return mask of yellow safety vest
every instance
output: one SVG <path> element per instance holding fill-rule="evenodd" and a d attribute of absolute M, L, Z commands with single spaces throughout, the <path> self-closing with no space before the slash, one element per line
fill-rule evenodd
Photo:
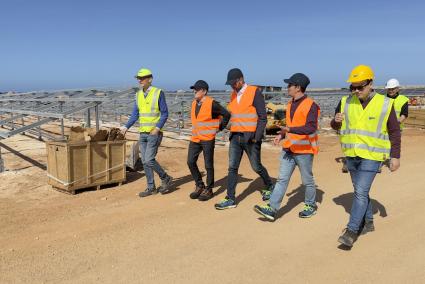
<path fill-rule="evenodd" d="M 342 149 L 345 155 L 349 157 L 359 157 L 370 160 L 383 161 L 389 158 L 391 146 L 389 139 L 387 128 L 387 123 L 393 104 L 393 100 L 376 92 L 364 110 L 358 97 L 353 95 L 349 96 L 344 96 L 341 100 L 341 111 L 344 115 L 344 119 L 340 131 L 340 140 Z"/>
<path fill-rule="evenodd" d="M 149 94 L 145 97 L 142 89 L 136 93 L 136 98 L 139 111 L 139 125 L 140 123 L 139 132 L 149 132 L 155 128 L 160 119 L 159 101 L 159 97 L 161 89 L 152 86 L 147 90 Z"/>
<path fill-rule="evenodd" d="M 409 100 L 406 96 L 402 95 L 398 95 L 394 100 L 394 107 L 398 120 L 400 117 L 400 113 L 402 108 L 404 104 L 409 102 Z M 400 123 L 400 128 L 401 130 L 404 126 L 404 124 L 402 123 Z"/>

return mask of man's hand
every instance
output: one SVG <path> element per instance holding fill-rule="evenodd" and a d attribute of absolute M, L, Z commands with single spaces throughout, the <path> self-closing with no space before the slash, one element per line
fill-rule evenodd
<path fill-rule="evenodd" d="M 344 114 L 342 113 L 336 113 L 335 118 L 334 117 L 335 122 L 340 123 L 344 120 Z"/>
<path fill-rule="evenodd" d="M 393 172 L 397 170 L 400 166 L 400 160 L 396 158 L 391 158 L 390 161 L 390 171 Z"/>
<path fill-rule="evenodd" d="M 278 146 L 281 140 L 282 140 L 282 136 L 279 134 L 274 138 L 273 143 L 275 146 Z"/>
<path fill-rule="evenodd" d="M 159 129 L 158 128 L 154 128 L 154 129 L 150 131 L 150 135 L 158 135 L 159 133 Z"/>
<path fill-rule="evenodd" d="M 123 135 L 125 135 L 128 129 L 127 127 L 123 126 L 124 127 L 120 127 L 120 130 Z"/>

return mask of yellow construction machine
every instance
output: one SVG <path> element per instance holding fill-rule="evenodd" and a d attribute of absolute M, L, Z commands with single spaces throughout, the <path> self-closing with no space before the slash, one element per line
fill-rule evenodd
<path fill-rule="evenodd" d="M 272 134 L 276 133 L 281 130 L 280 129 L 281 126 L 285 126 L 286 122 L 285 115 L 286 117 L 286 105 L 279 104 L 275 104 L 270 102 L 266 104 L 267 116 L 267 122 L 266 131 L 268 134 Z"/>

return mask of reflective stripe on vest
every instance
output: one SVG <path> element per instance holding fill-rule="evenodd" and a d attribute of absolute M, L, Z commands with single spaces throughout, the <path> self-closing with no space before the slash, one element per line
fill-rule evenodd
<path fill-rule="evenodd" d="M 197 116 L 196 115 L 196 105 L 197 103 L 195 99 L 192 103 L 191 113 L 192 129 L 192 134 L 191 141 L 198 143 L 201 141 L 207 141 L 214 140 L 217 132 L 218 132 L 220 120 L 212 118 L 212 109 L 213 99 L 208 96 L 204 97 Z"/>
<path fill-rule="evenodd" d="M 318 133 L 316 130 L 314 133 L 307 135 L 302 135 L 291 133 L 286 133 L 286 138 L 287 139 L 283 140 L 282 147 L 290 150 L 291 152 L 299 154 L 317 154 L 319 150 L 318 143 Z M 289 128 L 296 127 L 305 126 L 307 121 L 308 114 L 314 102 L 311 98 L 307 97 L 300 104 L 295 111 L 293 118 L 291 119 L 290 115 L 292 104 L 292 100 L 288 103 L 286 111 L 286 124 Z M 320 114 L 320 109 L 318 109 L 318 117 Z"/>
<path fill-rule="evenodd" d="M 257 87 L 248 85 L 246 87 L 243 91 L 243 93 L 240 98 L 239 104 L 237 100 L 237 95 L 234 90 L 231 95 L 231 100 L 228 107 L 231 114 L 230 123 L 230 132 L 255 132 L 257 127 L 258 118 L 256 109 L 253 105 L 253 103 Z"/>
<path fill-rule="evenodd" d="M 136 97 L 138 107 L 139 111 L 139 126 L 140 124 L 139 131 L 142 132 L 149 132 L 155 128 L 160 119 L 159 100 L 161 89 L 156 88 L 151 86 L 148 90 L 147 96 L 145 98 L 143 91 L 141 90 L 137 92 Z"/>
<path fill-rule="evenodd" d="M 351 157 L 360 157 L 371 160 L 382 161 L 389 157 L 390 151 L 390 143 L 387 131 L 387 122 L 393 104 L 393 100 L 386 97 L 376 92 L 364 110 L 357 96 L 346 96 L 341 99 L 341 108 L 344 114 L 344 118 L 340 132 L 341 147 L 345 155 Z"/>

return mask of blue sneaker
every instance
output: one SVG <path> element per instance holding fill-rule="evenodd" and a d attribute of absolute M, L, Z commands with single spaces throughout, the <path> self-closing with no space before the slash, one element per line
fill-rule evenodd
<path fill-rule="evenodd" d="M 255 205 L 254 207 L 254 211 L 255 211 L 261 215 L 269 220 L 274 221 L 275 219 L 275 214 L 276 214 L 275 210 L 268 205 L 263 206 Z"/>
<path fill-rule="evenodd" d="M 317 208 L 315 205 L 311 205 L 305 204 L 303 209 L 300 213 L 299 211 L 299 217 L 302 218 L 309 218 L 316 214 Z"/>
<path fill-rule="evenodd" d="M 269 187 L 262 190 L 261 189 L 262 200 L 264 201 L 268 201 L 270 199 L 274 186 L 275 185 L 273 185 Z"/>
<path fill-rule="evenodd" d="M 215 208 L 218 210 L 222 210 L 226 209 L 235 208 L 237 206 L 235 201 L 226 196 L 223 200 L 216 204 L 215 203 Z"/>

